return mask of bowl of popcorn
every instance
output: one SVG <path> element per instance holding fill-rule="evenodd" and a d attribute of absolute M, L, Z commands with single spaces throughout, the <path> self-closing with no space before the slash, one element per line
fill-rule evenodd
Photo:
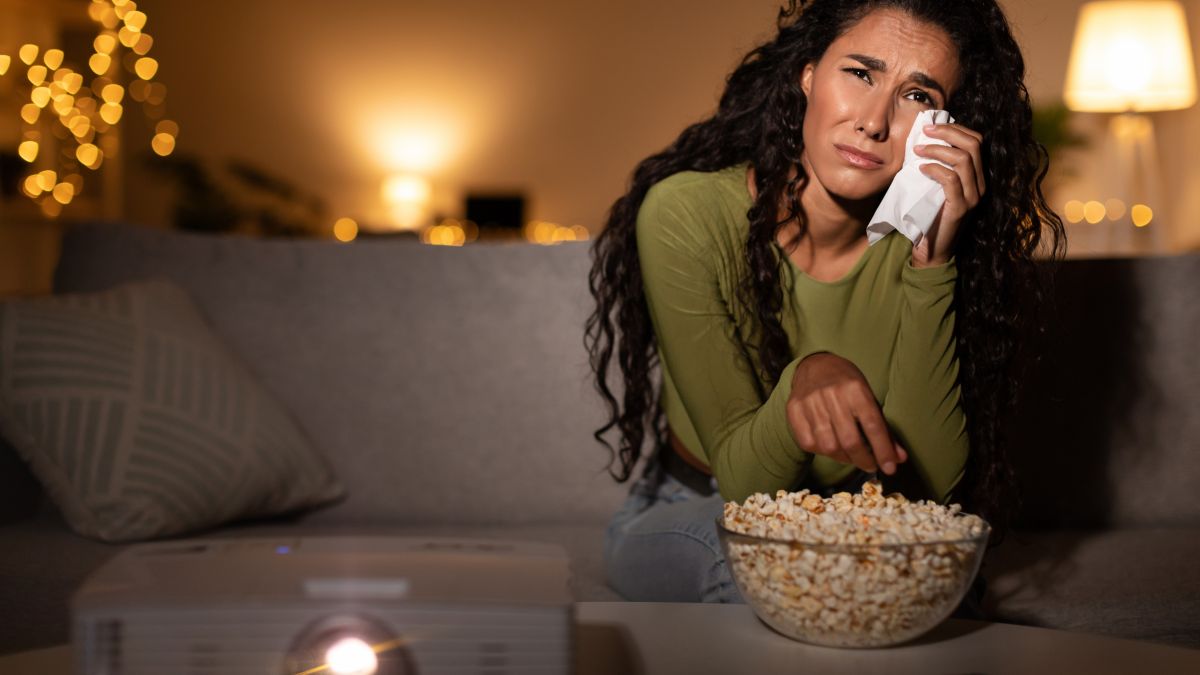
<path fill-rule="evenodd" d="M 859 494 L 840 492 L 827 499 L 807 491 L 751 495 L 744 503 L 728 502 L 716 524 L 721 544 L 739 591 L 761 620 L 780 633 L 805 643 L 842 647 L 880 647 L 904 643 L 934 628 L 955 610 L 978 573 L 990 531 L 989 525 L 978 516 L 962 513 L 959 505 L 942 506 L 930 501 L 909 501 L 899 494 L 883 495 L 878 481 L 868 481 Z"/>

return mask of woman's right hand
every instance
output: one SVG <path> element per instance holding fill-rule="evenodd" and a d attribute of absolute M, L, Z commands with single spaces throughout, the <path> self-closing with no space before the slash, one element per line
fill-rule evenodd
<path fill-rule="evenodd" d="M 803 449 L 811 453 L 824 455 L 843 463 L 852 464 L 867 472 L 882 470 L 887 476 L 895 473 L 897 464 L 907 460 L 907 452 L 893 441 L 882 412 L 864 375 L 852 362 L 833 354 L 821 352 L 805 357 L 796 367 L 790 396 L 786 407 L 788 423 L 795 441 Z"/>

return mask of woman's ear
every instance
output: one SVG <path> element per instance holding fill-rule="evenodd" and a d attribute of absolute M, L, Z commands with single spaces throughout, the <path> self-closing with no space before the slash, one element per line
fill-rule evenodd
<path fill-rule="evenodd" d="M 810 62 L 804 66 L 800 78 L 800 86 L 806 98 L 810 95 L 812 79 L 815 68 L 815 64 Z"/>

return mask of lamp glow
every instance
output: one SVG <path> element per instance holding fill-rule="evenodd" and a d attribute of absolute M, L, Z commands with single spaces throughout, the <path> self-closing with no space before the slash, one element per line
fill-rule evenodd
<path fill-rule="evenodd" d="M 431 189 L 428 181 L 419 176 L 408 174 L 398 174 L 389 177 L 385 182 L 383 188 L 383 194 L 386 201 L 391 204 L 421 204 L 429 200 Z"/>
<path fill-rule="evenodd" d="M 372 675 L 376 672 L 378 665 L 378 659 L 372 647 L 359 638 L 348 637 L 337 641 L 326 651 L 325 658 L 330 672 L 336 675 Z"/>
<path fill-rule="evenodd" d="M 407 134 L 386 139 L 384 143 L 385 151 L 390 159 L 393 166 L 414 170 L 427 170 L 439 163 L 439 159 L 444 152 L 436 139 L 428 136 L 415 134 Z"/>
<path fill-rule="evenodd" d="M 1091 2 L 1081 6 L 1071 53 L 1064 97 L 1069 109 L 1087 112 L 1111 112 L 1175 110 L 1190 107 L 1197 99 L 1193 59 L 1183 7 L 1175 0 L 1152 0 L 1141 2 L 1120 0 Z"/>

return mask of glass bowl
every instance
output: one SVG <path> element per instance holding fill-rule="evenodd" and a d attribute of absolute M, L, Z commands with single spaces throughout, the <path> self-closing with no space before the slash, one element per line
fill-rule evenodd
<path fill-rule="evenodd" d="M 954 611 L 972 584 L 982 561 L 991 527 L 985 522 L 979 535 L 961 539 L 901 544 L 831 544 L 767 538 L 738 533 L 725 527 L 722 517 L 715 520 L 721 545 L 739 591 L 758 617 L 776 631 L 795 640 L 817 645 L 841 647 L 883 647 L 910 641 L 937 626 Z"/>

